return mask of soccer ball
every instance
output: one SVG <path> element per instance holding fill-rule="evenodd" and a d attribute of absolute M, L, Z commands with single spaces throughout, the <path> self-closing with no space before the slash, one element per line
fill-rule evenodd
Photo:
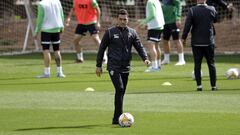
<path fill-rule="evenodd" d="M 133 115 L 132 115 L 129 113 L 122 113 L 119 118 L 119 125 L 122 127 L 128 127 L 132 126 L 133 122 L 134 124 L 134 119 Z"/>
<path fill-rule="evenodd" d="M 193 70 L 192 73 L 192 80 L 193 80 L 197 79 L 195 77 L 195 74 Z M 203 72 L 201 70 L 201 77 L 203 77 Z"/>
<path fill-rule="evenodd" d="M 226 75 L 227 79 L 231 79 L 230 80 L 239 78 L 239 69 L 237 68 L 231 68 L 227 70 Z"/>

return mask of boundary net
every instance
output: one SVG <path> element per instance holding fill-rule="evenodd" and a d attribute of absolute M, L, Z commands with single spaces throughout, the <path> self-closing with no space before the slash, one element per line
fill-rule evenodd
<path fill-rule="evenodd" d="M 35 43 L 32 37 L 31 30 L 29 23 L 29 19 L 31 19 L 33 26 L 35 21 L 37 10 L 37 4 L 39 0 L 1 0 L 0 3 L 0 54 L 13 54 L 17 52 L 20 53 L 28 51 L 32 52 L 41 49 L 41 47 Z M 217 33 L 216 39 L 216 43 L 217 47 L 216 51 L 220 53 L 228 52 L 233 53 L 240 53 L 240 37 L 239 39 L 240 31 L 240 0 L 225 0 L 234 4 L 235 9 L 232 13 L 225 10 L 218 6 L 215 6 L 219 13 L 219 22 L 215 25 Z M 136 21 L 145 17 L 145 5 L 142 0 L 98 0 L 98 3 L 101 9 L 102 14 L 101 19 L 101 26 L 100 35 L 101 37 L 105 29 L 115 24 L 115 19 L 117 11 L 121 8 L 124 8 L 128 10 L 130 19 L 129 26 L 133 28 L 135 24 L 136 26 Z M 70 26 L 65 28 L 64 34 L 62 35 L 61 44 L 62 51 L 74 51 L 73 40 L 75 28 L 77 24 L 75 17 L 73 17 Z M 91 39 L 88 34 L 82 41 L 81 43 L 84 47 L 84 51 L 96 51 L 97 47 Z M 184 24 L 184 20 L 187 12 L 190 7 L 194 4 L 193 0 L 183 0 L 182 3 L 183 8 L 182 19 L 182 25 Z M 64 11 L 65 19 L 72 6 L 72 0 L 61 0 Z M 146 41 L 146 30 L 139 30 L 138 33 L 140 36 L 143 43 Z M 184 50 L 189 53 L 192 50 L 188 47 Z M 27 8 L 24 6 L 25 1 L 28 1 Z M 30 16 L 27 14 L 26 9 L 30 10 Z M 173 45 L 173 52 L 175 49 Z"/>

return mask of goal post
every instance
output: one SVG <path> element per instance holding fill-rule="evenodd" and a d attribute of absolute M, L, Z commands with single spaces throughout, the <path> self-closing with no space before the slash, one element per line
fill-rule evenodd
<path fill-rule="evenodd" d="M 30 7 L 30 0 L 24 0 L 23 3 L 24 1 L 24 5 L 26 12 L 27 16 L 28 20 L 27 18 L 28 22 L 27 29 L 26 33 L 23 47 L 22 52 L 25 52 L 28 44 L 29 33 L 30 34 L 29 32 L 31 31 L 32 37 L 34 36 L 34 30 L 33 17 L 32 13 L 33 13 Z M 36 39 L 32 39 L 34 40 L 35 50 L 37 51 L 39 50 L 38 41 Z"/>
<path fill-rule="evenodd" d="M 36 5 L 36 2 L 33 2 L 33 0 L 1 0 L 0 3 L 0 32 L 1 30 L 0 37 L 0 55 L 11 55 L 29 52 L 38 51 L 39 49 L 38 42 L 32 38 L 34 33 L 34 25 L 35 17 L 34 12 L 32 9 L 32 4 Z"/>

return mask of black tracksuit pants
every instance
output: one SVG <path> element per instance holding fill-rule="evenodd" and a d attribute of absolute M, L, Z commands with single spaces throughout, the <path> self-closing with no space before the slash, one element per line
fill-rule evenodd
<path fill-rule="evenodd" d="M 129 73 L 123 73 L 115 71 L 109 71 L 109 74 L 113 84 L 115 88 L 115 98 L 114 103 L 115 107 L 114 112 L 113 122 L 118 122 L 119 115 L 120 116 L 123 112 L 123 100 L 126 89 L 127 86 Z"/>
<path fill-rule="evenodd" d="M 205 57 L 207 62 L 209 71 L 211 87 L 216 86 L 216 72 L 214 55 L 214 46 L 196 46 L 198 47 L 194 46 L 193 45 L 192 50 L 194 58 L 194 69 L 197 86 L 202 85 L 201 80 L 202 80 L 201 75 L 201 66 L 203 57 Z"/>

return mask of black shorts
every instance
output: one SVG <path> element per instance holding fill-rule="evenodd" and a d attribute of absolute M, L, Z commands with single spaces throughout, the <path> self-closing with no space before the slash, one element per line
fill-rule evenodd
<path fill-rule="evenodd" d="M 82 25 L 84 24 L 78 24 L 76 28 L 75 33 L 78 34 L 85 36 L 86 34 L 86 32 L 90 31 L 89 32 L 91 35 L 96 34 L 99 32 L 99 31 L 96 26 L 96 24 Z"/>
<path fill-rule="evenodd" d="M 161 36 L 162 30 L 159 30 L 152 29 L 148 30 L 148 35 L 147 40 L 155 42 L 160 42 L 161 38 Z"/>
<path fill-rule="evenodd" d="M 180 29 L 178 27 L 177 29 L 176 23 L 172 23 L 170 24 L 165 24 L 164 26 L 163 35 L 163 39 L 166 40 L 170 40 L 171 37 L 171 35 L 173 40 L 178 40 L 179 38 Z"/>
<path fill-rule="evenodd" d="M 60 33 L 53 33 L 41 32 L 41 43 L 43 50 L 49 50 L 51 43 L 53 46 L 53 50 L 55 51 L 59 50 L 60 40 Z"/>

